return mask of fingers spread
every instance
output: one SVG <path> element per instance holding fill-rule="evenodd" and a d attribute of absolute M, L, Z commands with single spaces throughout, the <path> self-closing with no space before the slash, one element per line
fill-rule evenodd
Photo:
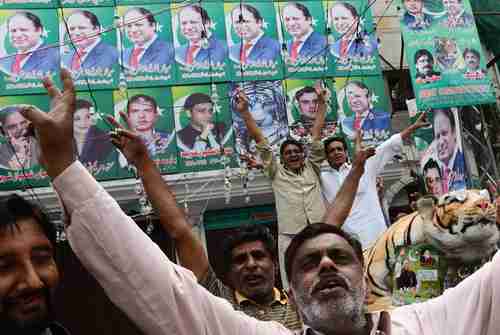
<path fill-rule="evenodd" d="M 33 106 L 28 106 L 30 107 L 24 107 L 19 110 L 19 111 L 23 117 L 32 122 L 35 127 L 37 127 L 41 125 L 45 122 L 47 121 L 47 117 L 46 113 L 37 108 Z"/>
<path fill-rule="evenodd" d="M 122 111 L 119 113 L 121 118 L 125 121 L 129 129 L 133 129 L 132 128 L 130 125 L 129 119 L 127 114 L 124 112 Z"/>
<path fill-rule="evenodd" d="M 74 95 L 75 89 L 73 79 L 72 79 L 70 71 L 64 68 L 62 68 L 60 73 L 60 77 L 63 84 L 63 88 L 64 92 L 72 92 Z"/>
<path fill-rule="evenodd" d="M 123 128 L 123 126 L 112 116 L 106 116 L 107 121 L 113 125 L 114 127 L 119 128 Z"/>
<path fill-rule="evenodd" d="M 43 80 L 43 84 L 46 90 L 47 90 L 47 94 L 53 99 L 60 96 L 61 94 L 60 90 L 56 87 L 54 83 L 50 77 L 45 77 Z"/>

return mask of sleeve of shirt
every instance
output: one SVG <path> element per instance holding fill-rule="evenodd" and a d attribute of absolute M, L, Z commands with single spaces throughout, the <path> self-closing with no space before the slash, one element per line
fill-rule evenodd
<path fill-rule="evenodd" d="M 272 179 L 275 177 L 277 170 L 277 165 L 276 158 L 268 141 L 266 140 L 256 144 L 256 148 L 259 153 L 263 163 L 265 175 Z"/>
<path fill-rule="evenodd" d="M 204 287 L 212 294 L 219 297 L 229 300 L 232 293 L 232 290 L 228 287 L 218 278 L 217 278 L 216 274 L 211 266 L 210 266 L 204 278 L 199 281 L 199 284 Z"/>
<path fill-rule="evenodd" d="M 496 335 L 500 326 L 500 253 L 497 252 L 492 261 L 485 265 L 454 288 L 448 290 L 441 296 L 423 303 L 406 306 L 395 310 L 393 317 L 393 323 L 411 331 L 407 334 L 418 334 L 422 335 L 433 334 L 455 334 L 459 335 L 466 334 Z M 425 330 L 420 333 L 417 329 Z"/>
<path fill-rule="evenodd" d="M 320 140 L 315 140 L 314 142 L 313 140 L 310 150 L 309 157 L 308 159 L 318 176 L 320 175 L 321 169 L 321 165 L 325 159 L 326 157 L 323 142 Z"/>
<path fill-rule="evenodd" d="M 367 167 L 366 171 L 373 171 L 375 176 L 379 175 L 383 170 L 385 166 L 396 154 L 401 154 L 403 146 L 403 142 L 400 134 L 395 134 L 387 140 L 382 143 L 376 148 L 376 152 L 375 156 L 369 159 L 367 163 Z"/>
<path fill-rule="evenodd" d="M 97 183 L 80 162 L 75 162 L 54 180 L 54 185 L 71 217 L 71 223 L 67 230 L 67 235 L 72 248 L 83 264 L 105 290 L 109 298 L 127 314 L 129 318 L 137 324 L 145 334 L 152 335 L 174 334 L 179 335 L 231 335 L 235 334 L 250 335 L 283 335 L 288 334 L 285 328 L 277 323 L 265 323 L 235 311 L 227 301 L 212 295 L 198 283 L 192 272 L 171 262 L 156 244 L 151 241 L 138 227 L 132 219 L 125 214 L 111 196 Z"/>

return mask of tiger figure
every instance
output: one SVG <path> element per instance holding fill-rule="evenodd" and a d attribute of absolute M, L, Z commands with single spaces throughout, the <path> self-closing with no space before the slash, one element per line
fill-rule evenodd
<path fill-rule="evenodd" d="M 450 267 L 477 262 L 492 255 L 496 251 L 499 238 L 499 228 L 500 224 L 497 220 L 497 207 L 500 212 L 500 197 L 496 199 L 497 204 L 491 202 L 477 190 L 469 190 L 449 193 L 442 196 L 438 199 L 431 196 L 427 196 L 420 199 L 417 204 L 417 211 L 398 220 L 377 240 L 373 246 L 365 251 L 365 272 L 370 292 L 368 302 L 370 311 L 390 309 L 392 304 L 391 298 L 393 287 L 392 277 L 395 271 L 396 251 L 399 247 L 422 244 L 430 244 L 439 250 L 446 259 L 450 272 Z"/>

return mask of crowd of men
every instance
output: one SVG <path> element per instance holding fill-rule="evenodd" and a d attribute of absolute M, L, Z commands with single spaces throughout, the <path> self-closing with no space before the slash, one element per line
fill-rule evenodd
<path fill-rule="evenodd" d="M 267 228 L 251 226 L 243 228 L 224 243 L 224 271 L 229 281 L 227 286 L 215 275 L 204 249 L 154 163 L 140 134 L 123 128 L 113 117 L 108 120 L 116 126 L 110 140 L 136 168 L 163 227 L 175 241 L 180 265 L 175 264 L 152 242 L 75 157 L 73 143 L 73 123 L 77 105 L 70 71 L 62 70 L 61 77 L 64 89 L 61 93 L 49 78 L 43 82 L 52 101 L 50 113 L 46 113 L 29 106 L 19 111 L 34 127 L 46 170 L 68 216 L 66 232 L 72 249 L 90 273 L 94 275 L 109 297 L 146 335 L 175 334 L 302 334 L 306 335 L 371 334 L 497 334 L 499 327 L 500 260 L 498 256 L 456 287 L 447 291 L 439 298 L 385 312 L 367 314 L 364 307 L 367 291 L 363 268 L 363 249 L 370 241 L 359 241 L 343 228 L 344 222 L 348 225 L 376 223 L 373 210 L 379 200 L 371 203 L 366 213 L 365 198 L 376 192 L 376 183 L 371 174 L 385 164 L 388 153 L 397 149 L 413 130 L 425 124 L 425 116 L 377 149 L 362 147 L 358 135 L 357 152 L 351 166 L 346 164 L 345 143 L 335 139 L 328 142 L 322 156 L 318 134 L 324 119 L 326 92 L 320 92 L 315 123 L 311 131 L 314 141 L 307 159 L 302 144 L 286 140 L 281 149 L 282 164 L 278 163 L 248 111 L 248 102 L 244 94 L 239 94 L 237 107 L 257 143 L 276 196 L 280 248 L 277 256 L 275 242 Z M 69 334 L 53 318 L 52 295 L 58 284 L 59 274 L 54 258 L 56 248 L 54 227 L 40 208 L 15 194 L 0 202 L 0 326 L 4 334 L 52 335 Z M 324 182 L 332 176 L 320 174 L 319 162 L 326 158 L 332 170 L 328 173 L 344 173 L 339 192 L 331 191 L 335 201 L 321 201 Z M 275 288 L 276 267 L 281 257 L 290 288 L 286 291 Z M 352 213 L 360 212 L 359 218 L 352 218 Z"/>

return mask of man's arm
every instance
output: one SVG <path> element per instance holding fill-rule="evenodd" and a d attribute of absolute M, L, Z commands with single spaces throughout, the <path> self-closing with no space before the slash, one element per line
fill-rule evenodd
<path fill-rule="evenodd" d="M 318 103 L 316 117 L 312 128 L 311 130 L 312 141 L 321 140 L 321 131 L 324 126 L 327 107 L 327 103 L 329 98 L 329 93 L 327 89 L 323 89 L 318 92 Z"/>
<path fill-rule="evenodd" d="M 112 117 L 108 117 L 108 121 L 117 127 L 111 136 L 113 144 L 122 152 L 129 162 L 136 167 L 139 176 L 142 180 L 146 193 L 148 197 L 159 216 L 160 222 L 163 228 L 175 242 L 180 264 L 193 272 L 199 281 L 208 272 L 209 262 L 203 246 L 201 242 L 194 233 L 182 210 L 178 207 L 174 196 L 165 182 L 154 162 L 149 156 L 146 146 L 140 136 L 130 131 L 123 129 L 119 123 Z M 121 116 L 128 122 L 127 116 L 123 113 Z"/>
<path fill-rule="evenodd" d="M 426 112 L 422 112 L 418 119 L 414 123 L 403 130 L 400 134 L 403 141 L 407 141 L 410 137 L 414 131 L 420 128 L 429 126 L 430 125 L 427 121 L 427 116 Z"/>
<path fill-rule="evenodd" d="M 254 119 L 249 110 L 249 104 L 247 96 L 241 91 L 240 91 L 237 96 L 236 110 L 244 121 L 248 131 L 251 137 L 255 140 L 257 144 L 262 143 L 265 139 L 264 135 L 260 129 L 257 125 Z"/>
<path fill-rule="evenodd" d="M 324 219 L 325 223 L 341 227 L 347 218 L 352 208 L 360 180 L 365 170 L 365 163 L 367 159 L 375 155 L 375 149 L 371 147 L 364 149 L 362 148 L 360 131 L 358 132 L 356 138 L 356 155 L 351 169 L 339 190 L 334 201 L 328 205 Z"/>

